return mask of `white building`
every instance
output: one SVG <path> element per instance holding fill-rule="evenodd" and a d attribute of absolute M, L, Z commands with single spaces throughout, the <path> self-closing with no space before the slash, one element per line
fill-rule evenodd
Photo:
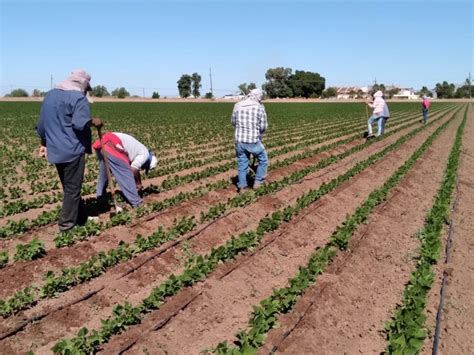
<path fill-rule="evenodd" d="M 419 95 L 415 94 L 415 90 L 412 88 L 401 88 L 399 92 L 392 97 L 395 99 L 404 99 L 415 100 L 419 99 Z"/>
<path fill-rule="evenodd" d="M 367 96 L 369 89 L 367 86 L 361 87 L 357 87 L 353 86 L 355 87 L 341 87 L 337 88 L 337 94 L 336 98 L 339 99 L 348 99 L 363 98 Z"/>
<path fill-rule="evenodd" d="M 223 96 L 223 99 L 236 100 L 241 100 L 245 98 L 246 97 L 242 92 L 238 91 L 232 94 L 228 94 Z"/>

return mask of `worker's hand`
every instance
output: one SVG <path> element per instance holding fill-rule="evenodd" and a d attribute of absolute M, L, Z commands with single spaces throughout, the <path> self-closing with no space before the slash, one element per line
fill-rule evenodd
<path fill-rule="evenodd" d="M 103 121 L 102 123 L 101 119 L 97 118 L 92 118 L 92 125 L 98 128 L 101 128 L 103 125 Z"/>
<path fill-rule="evenodd" d="M 39 151 L 39 155 L 40 157 L 44 157 L 47 158 L 47 148 L 44 146 L 40 146 Z"/>
<path fill-rule="evenodd" d="M 141 182 L 137 183 L 136 182 L 136 187 L 138 192 L 142 192 L 143 188 L 143 186 Z"/>

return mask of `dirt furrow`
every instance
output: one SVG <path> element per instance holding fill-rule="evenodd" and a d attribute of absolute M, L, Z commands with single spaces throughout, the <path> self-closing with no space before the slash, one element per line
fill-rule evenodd
<path fill-rule="evenodd" d="M 323 354 L 346 353 L 379 354 L 384 351 L 386 344 L 384 332 L 384 323 L 391 317 L 391 313 L 400 300 L 411 273 L 416 264 L 415 258 L 420 242 L 415 237 L 417 232 L 423 225 L 425 217 L 439 188 L 456 131 L 462 117 L 459 114 L 457 119 L 443 132 L 402 181 L 391 193 L 387 202 L 380 206 L 371 215 L 367 224 L 360 227 L 353 236 L 347 253 L 338 255 L 333 263 L 297 303 L 293 312 L 279 318 L 280 327 L 271 331 L 260 353 L 267 353 L 277 345 L 278 352 L 307 354 L 316 351 Z M 290 336 L 285 333 L 292 329 Z"/>

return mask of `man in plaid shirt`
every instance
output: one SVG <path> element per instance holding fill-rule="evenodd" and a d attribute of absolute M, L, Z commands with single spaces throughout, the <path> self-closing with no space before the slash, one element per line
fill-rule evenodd
<path fill-rule="evenodd" d="M 239 191 L 248 188 L 247 181 L 247 177 L 250 155 L 253 155 L 258 161 L 258 166 L 256 172 L 255 182 L 253 187 L 257 188 L 264 184 L 267 173 L 267 168 L 268 160 L 266 151 L 262 141 L 262 133 L 268 128 L 267 117 L 264 106 L 261 102 L 263 95 L 262 89 L 254 89 L 248 94 L 246 99 L 236 104 L 232 113 L 231 122 L 235 129 L 235 145 L 238 170 L 238 187 Z"/>

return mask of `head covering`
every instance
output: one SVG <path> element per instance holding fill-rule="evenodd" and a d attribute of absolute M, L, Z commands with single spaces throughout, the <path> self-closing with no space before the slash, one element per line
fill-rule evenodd
<path fill-rule="evenodd" d="M 153 154 L 151 160 L 150 165 L 150 169 L 154 169 L 157 166 L 158 160 Z"/>
<path fill-rule="evenodd" d="M 85 70 L 81 69 L 75 69 L 70 74 L 67 79 L 57 85 L 56 88 L 67 91 L 80 91 L 84 93 L 91 90 L 90 81 L 91 77 Z"/>
<path fill-rule="evenodd" d="M 234 107 L 234 111 L 239 108 L 244 107 L 251 106 L 255 106 L 253 105 L 259 106 L 261 105 L 261 101 L 263 97 L 263 91 L 260 89 L 253 89 L 247 95 L 245 99 L 237 103 Z"/>
<path fill-rule="evenodd" d="M 375 92 L 374 97 L 382 97 L 383 95 L 382 91 L 378 90 L 379 91 Z"/>
<path fill-rule="evenodd" d="M 429 98 L 425 95 L 423 95 L 422 98 L 424 100 L 428 99 Z"/>
<path fill-rule="evenodd" d="M 154 154 L 153 155 L 152 151 L 149 151 L 149 157 L 145 163 L 143 164 L 142 168 L 142 170 L 143 168 L 148 175 L 149 170 L 153 169 L 157 166 L 158 160 Z"/>

